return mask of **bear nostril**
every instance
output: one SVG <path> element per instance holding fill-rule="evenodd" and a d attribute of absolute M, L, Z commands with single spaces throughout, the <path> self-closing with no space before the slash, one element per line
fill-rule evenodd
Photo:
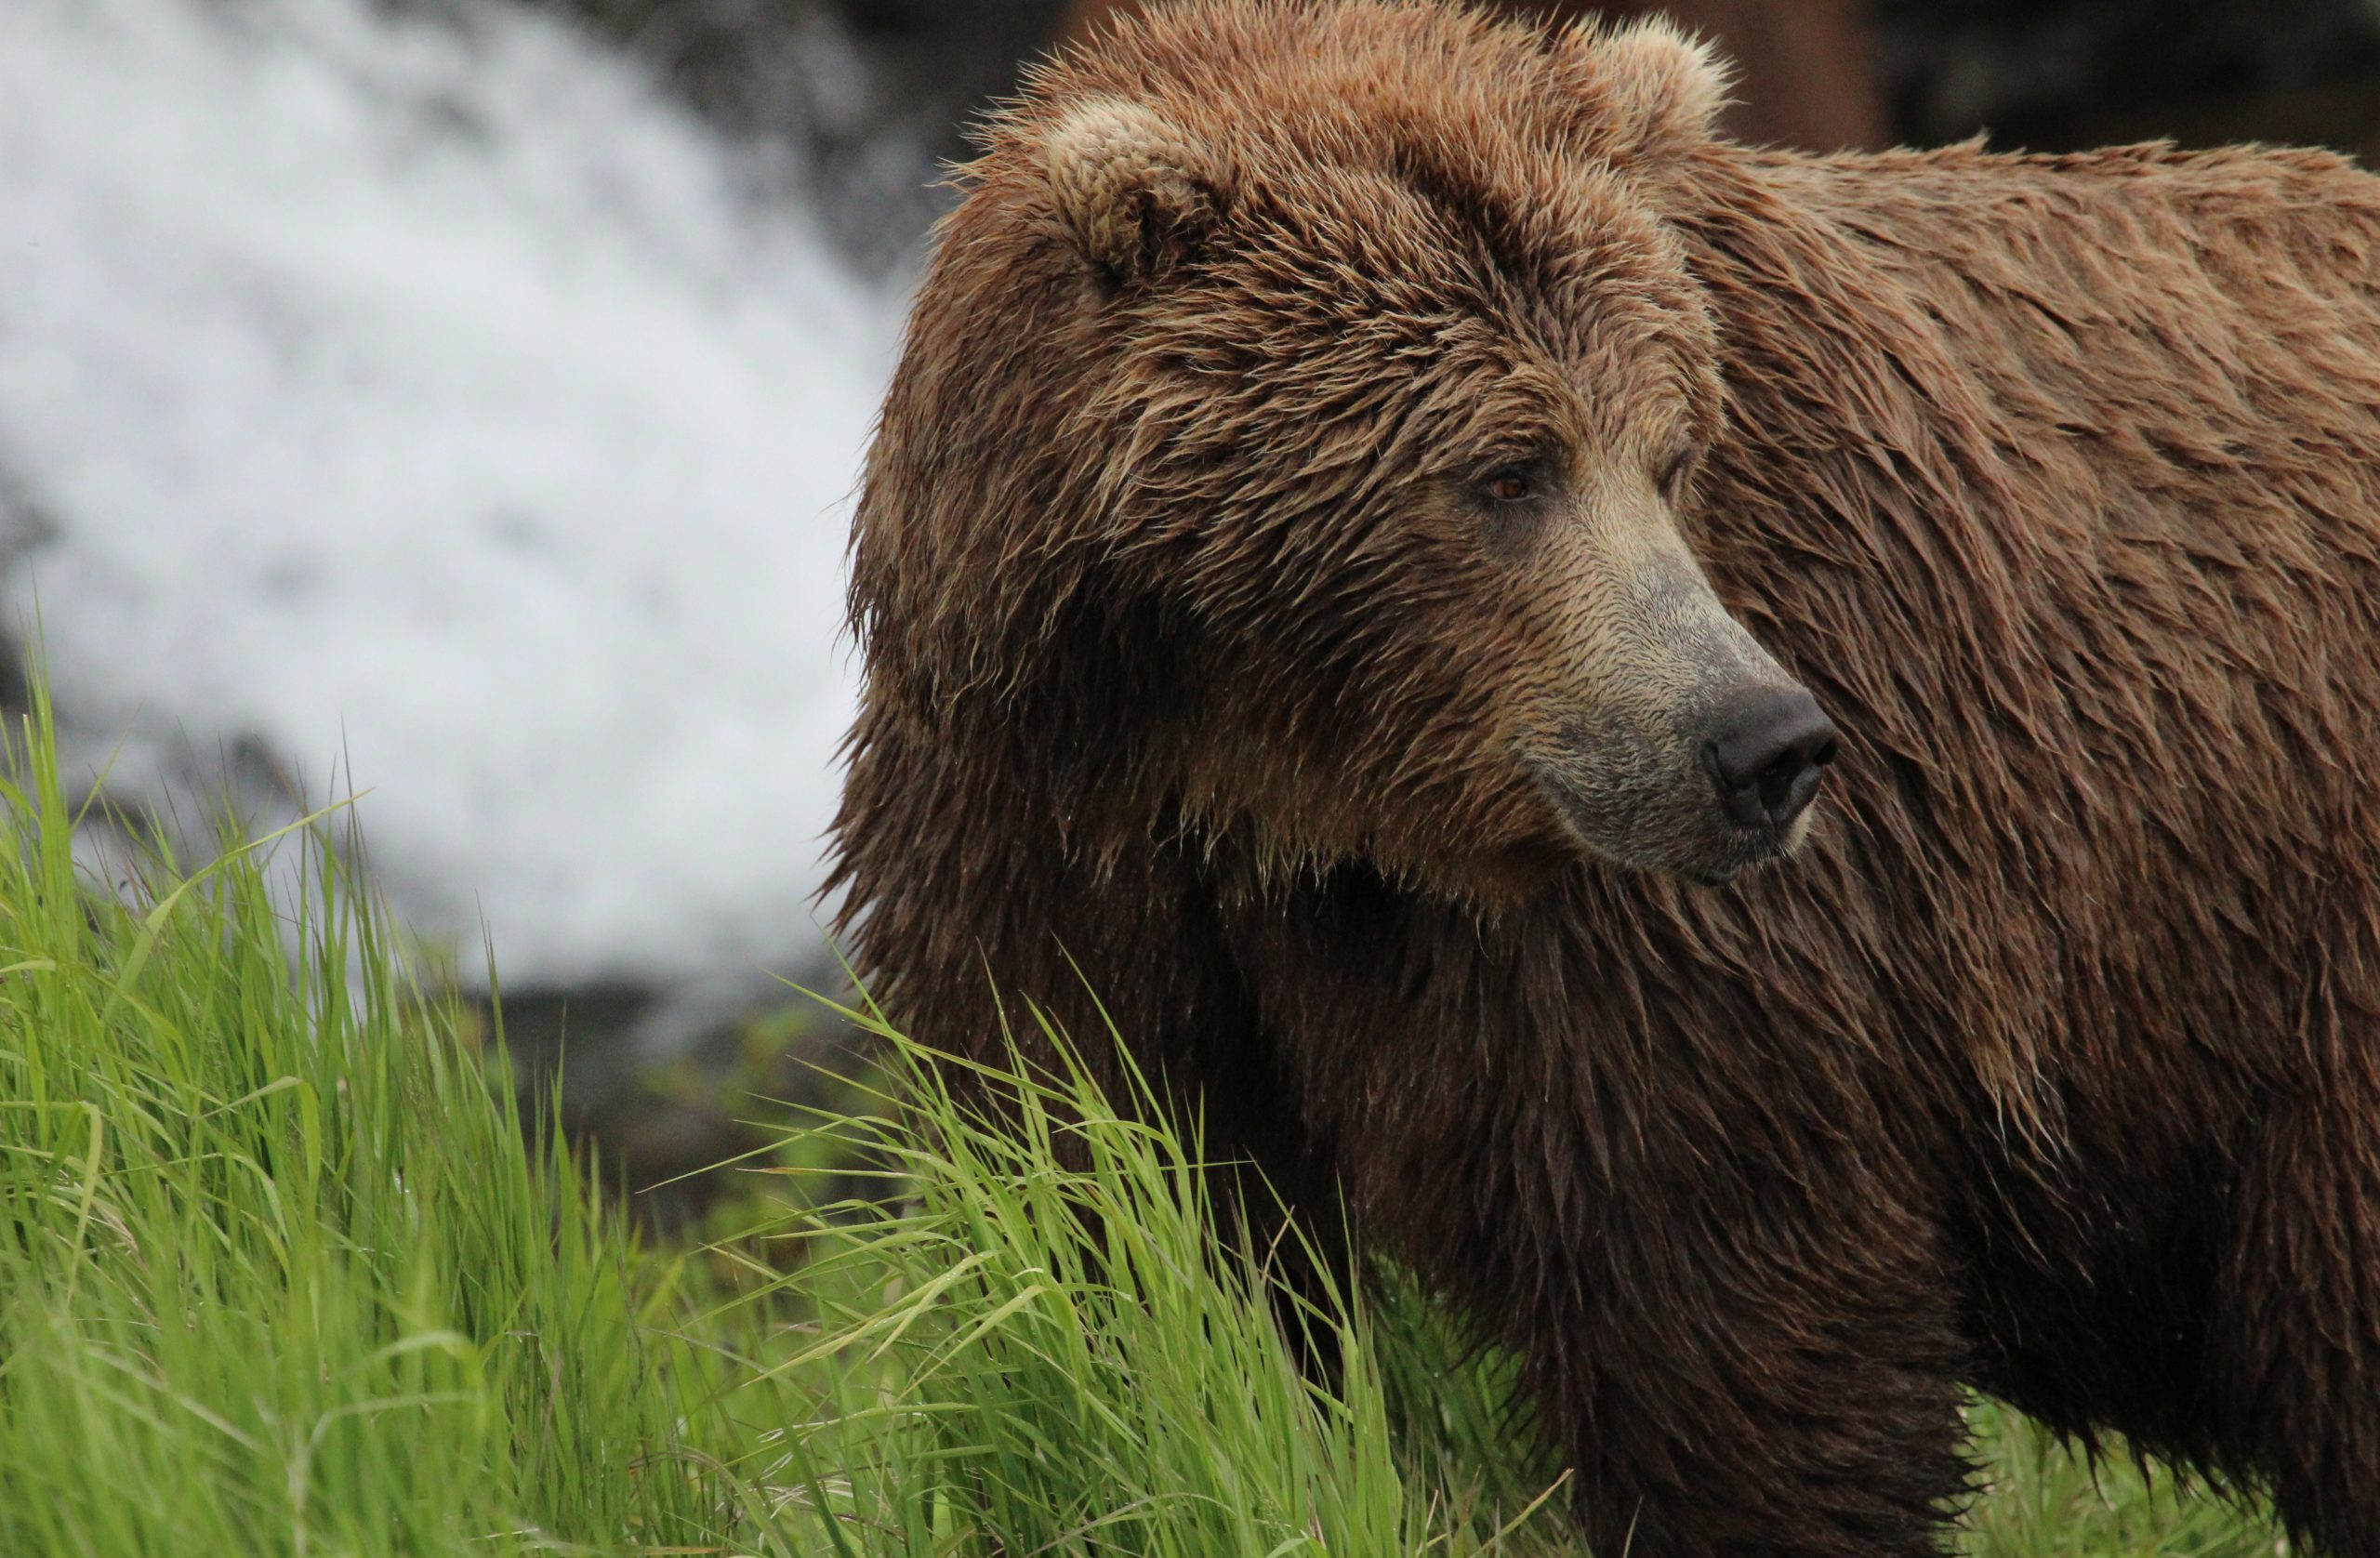
<path fill-rule="evenodd" d="M 1818 789 L 1825 767 L 1835 759 L 1838 745 L 1835 730 L 1805 691 L 1767 689 L 1735 700 L 1715 722 L 1718 734 L 1705 745 L 1704 755 L 1724 813 L 1739 826 L 1781 832 L 1805 810 Z"/>

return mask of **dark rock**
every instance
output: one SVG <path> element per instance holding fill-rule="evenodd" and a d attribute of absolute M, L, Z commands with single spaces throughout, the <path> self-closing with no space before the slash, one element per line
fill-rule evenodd
<path fill-rule="evenodd" d="M 596 982 L 572 987 L 509 991 L 478 1008 L 485 1030 L 508 1056 L 525 1116 L 546 1126 L 558 1122 L 639 1220 L 657 1231 L 681 1232 L 698 1224 L 709 1207 L 738 1189 L 738 1169 L 805 1120 L 805 1110 L 837 1101 L 840 1081 L 864 1070 L 866 1059 L 855 1029 L 826 1008 L 779 988 L 773 1002 L 749 990 Z"/>
<path fill-rule="evenodd" d="M 734 134 L 793 152 L 788 174 L 838 242 L 863 260 L 882 261 L 908 247 L 948 202 L 937 187 L 940 165 L 965 154 L 959 125 L 1016 84 L 1019 66 L 1054 34 L 1064 0 L 973 0 L 961 6 L 925 0 L 526 0 L 576 17 L 641 57 L 704 114 Z"/>

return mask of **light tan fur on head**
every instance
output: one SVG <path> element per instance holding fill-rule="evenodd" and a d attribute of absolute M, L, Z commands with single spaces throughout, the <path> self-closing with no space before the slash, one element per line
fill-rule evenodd
<path fill-rule="evenodd" d="M 1084 257 L 1119 283 L 1152 276 L 1191 243 L 1219 210 L 1223 184 L 1218 159 L 1157 112 L 1136 103 L 1100 99 L 1075 107 L 1048 134 L 1044 152 L 1052 195 L 1061 218 Z"/>
<path fill-rule="evenodd" d="M 1681 151 L 1714 136 L 1717 117 L 1727 103 L 1733 71 L 1707 42 L 1692 37 L 1667 18 L 1653 17 L 1614 30 L 1590 21 L 1568 30 L 1559 41 L 1570 70 L 1613 139 L 1606 154 L 1616 160 L 1658 157 Z"/>

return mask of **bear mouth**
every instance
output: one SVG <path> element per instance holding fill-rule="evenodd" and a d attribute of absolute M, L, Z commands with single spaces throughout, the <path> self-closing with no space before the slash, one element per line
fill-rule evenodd
<path fill-rule="evenodd" d="M 1629 869 L 1668 876 L 1705 889 L 1722 888 L 1745 873 L 1778 862 L 1792 854 L 1806 834 L 1809 818 L 1805 812 L 1782 828 L 1771 825 L 1745 825 L 1725 815 L 1717 806 L 1684 805 L 1643 796 L 1591 796 L 1560 772 L 1540 767 L 1535 777 L 1567 835 L 1584 856 Z"/>

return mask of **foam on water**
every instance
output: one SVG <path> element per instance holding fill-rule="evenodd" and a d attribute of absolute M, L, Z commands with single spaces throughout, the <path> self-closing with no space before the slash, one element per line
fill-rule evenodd
<path fill-rule="evenodd" d="M 37 595 L 59 696 L 90 723 L 136 733 L 121 782 L 161 784 L 139 758 L 166 730 L 208 751 L 252 734 L 319 782 L 350 767 L 374 854 L 400 906 L 428 929 L 475 942 L 483 914 L 508 982 L 670 978 L 793 958 L 816 943 L 810 906 L 854 674 L 839 630 L 847 499 L 897 327 L 898 295 L 846 274 L 798 215 L 760 208 L 735 154 L 618 59 L 555 21 L 492 7 L 463 30 L 389 15 L 362 0 L 9 0 L 0 20 L 0 466 L 55 530 L 10 584 L 21 610 Z"/>

